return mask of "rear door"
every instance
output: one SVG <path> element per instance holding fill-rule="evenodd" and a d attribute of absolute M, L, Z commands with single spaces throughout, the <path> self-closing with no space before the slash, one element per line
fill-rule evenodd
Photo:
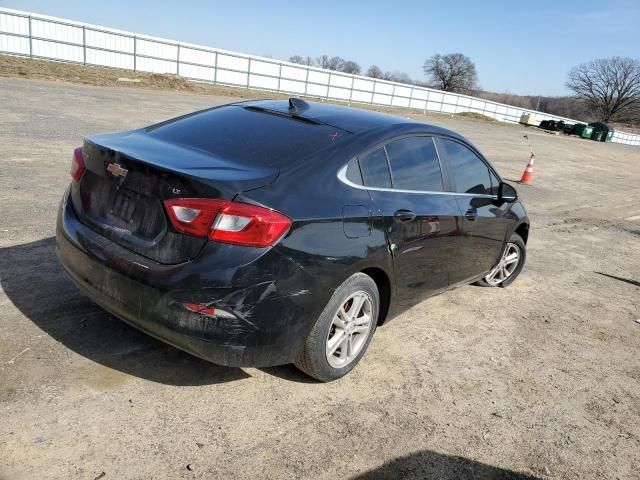
<path fill-rule="evenodd" d="M 498 204 L 497 199 L 498 178 L 491 168 L 478 154 L 462 143 L 451 139 L 438 138 L 439 151 L 443 158 L 451 185 L 457 194 L 456 197 L 462 218 L 462 227 L 463 235 L 459 237 L 458 250 L 452 261 L 450 279 L 452 285 L 466 282 L 478 278 L 492 269 L 502 251 L 510 221 L 505 216 L 505 209 Z"/>
<path fill-rule="evenodd" d="M 402 304 L 414 304 L 426 297 L 446 289 L 449 283 L 448 265 L 456 245 L 450 237 L 458 232 L 459 212 L 455 196 L 444 191 L 445 182 L 433 138 L 429 136 L 411 136 L 394 140 L 360 157 L 360 165 L 364 184 L 370 192 L 372 199 L 383 215 L 394 260 L 398 298 Z"/>

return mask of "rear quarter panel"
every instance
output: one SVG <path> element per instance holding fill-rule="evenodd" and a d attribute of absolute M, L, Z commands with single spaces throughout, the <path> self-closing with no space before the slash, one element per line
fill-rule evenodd
<path fill-rule="evenodd" d="M 312 292 L 323 309 L 336 288 L 354 273 L 373 267 L 384 270 L 395 292 L 392 258 L 389 253 L 383 222 L 367 191 L 350 187 L 337 179 L 338 170 L 351 158 L 351 149 L 343 149 L 338 156 L 326 151 L 325 157 L 299 164 L 284 173 L 271 185 L 242 193 L 235 200 L 269 206 L 289 216 L 293 221 L 290 231 L 275 247 L 309 274 Z"/>

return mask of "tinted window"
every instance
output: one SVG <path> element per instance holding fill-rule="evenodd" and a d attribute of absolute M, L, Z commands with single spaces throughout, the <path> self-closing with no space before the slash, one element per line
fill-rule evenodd
<path fill-rule="evenodd" d="M 345 173 L 346 177 L 349 181 L 358 185 L 363 185 L 363 182 L 361 174 L 359 165 L 358 164 L 357 159 L 353 159 L 348 165 Z"/>
<path fill-rule="evenodd" d="M 248 110 L 239 106 L 226 106 L 196 113 L 148 128 L 147 132 L 153 137 L 207 152 L 223 160 L 248 164 L 281 167 L 300 162 L 309 155 L 342 140 L 346 135 L 341 132 L 336 136 L 336 128 L 323 125 L 312 124 L 273 114 Z"/>
<path fill-rule="evenodd" d="M 491 182 L 487 165 L 473 152 L 463 145 L 453 141 L 441 139 L 442 144 L 446 152 L 450 173 L 453 177 L 456 187 L 456 191 L 460 193 L 485 194 L 491 194 Z"/>
<path fill-rule="evenodd" d="M 360 160 L 360 166 L 365 186 L 384 188 L 391 188 L 391 181 L 386 156 L 384 150 L 381 148 L 367 155 Z"/>
<path fill-rule="evenodd" d="M 410 137 L 390 142 L 386 147 L 392 174 L 394 188 L 408 190 L 443 191 L 442 176 L 435 146 L 431 137 Z"/>

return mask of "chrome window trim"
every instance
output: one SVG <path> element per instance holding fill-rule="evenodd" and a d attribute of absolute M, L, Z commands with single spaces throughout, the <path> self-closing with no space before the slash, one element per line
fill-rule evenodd
<path fill-rule="evenodd" d="M 497 199 L 499 198 L 494 195 L 480 194 L 460 193 L 456 192 L 438 191 L 407 190 L 390 188 L 372 187 L 368 187 L 363 185 L 359 185 L 352 182 L 345 176 L 349 161 L 343 167 L 341 167 L 337 174 L 337 178 L 343 183 L 351 187 L 363 190 L 379 191 L 397 193 L 421 194 L 440 195 L 473 197 Z"/>

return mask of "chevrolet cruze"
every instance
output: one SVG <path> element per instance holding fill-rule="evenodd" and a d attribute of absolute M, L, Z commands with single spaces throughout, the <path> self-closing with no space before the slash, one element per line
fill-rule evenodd
<path fill-rule="evenodd" d="M 73 155 L 70 186 L 62 198 L 57 224 L 57 255 L 66 272 L 82 292 L 115 316 L 159 339 L 211 362 L 229 366 L 268 366 L 291 363 L 318 380 L 327 381 L 341 377 L 353 369 L 365 353 L 377 327 L 424 298 L 470 282 L 492 287 L 506 287 L 518 276 L 525 262 L 529 220 L 514 188 L 505 182 L 471 142 L 451 131 L 401 118 L 362 110 L 292 99 L 236 103 L 200 111 L 141 129 L 87 137 Z"/>

